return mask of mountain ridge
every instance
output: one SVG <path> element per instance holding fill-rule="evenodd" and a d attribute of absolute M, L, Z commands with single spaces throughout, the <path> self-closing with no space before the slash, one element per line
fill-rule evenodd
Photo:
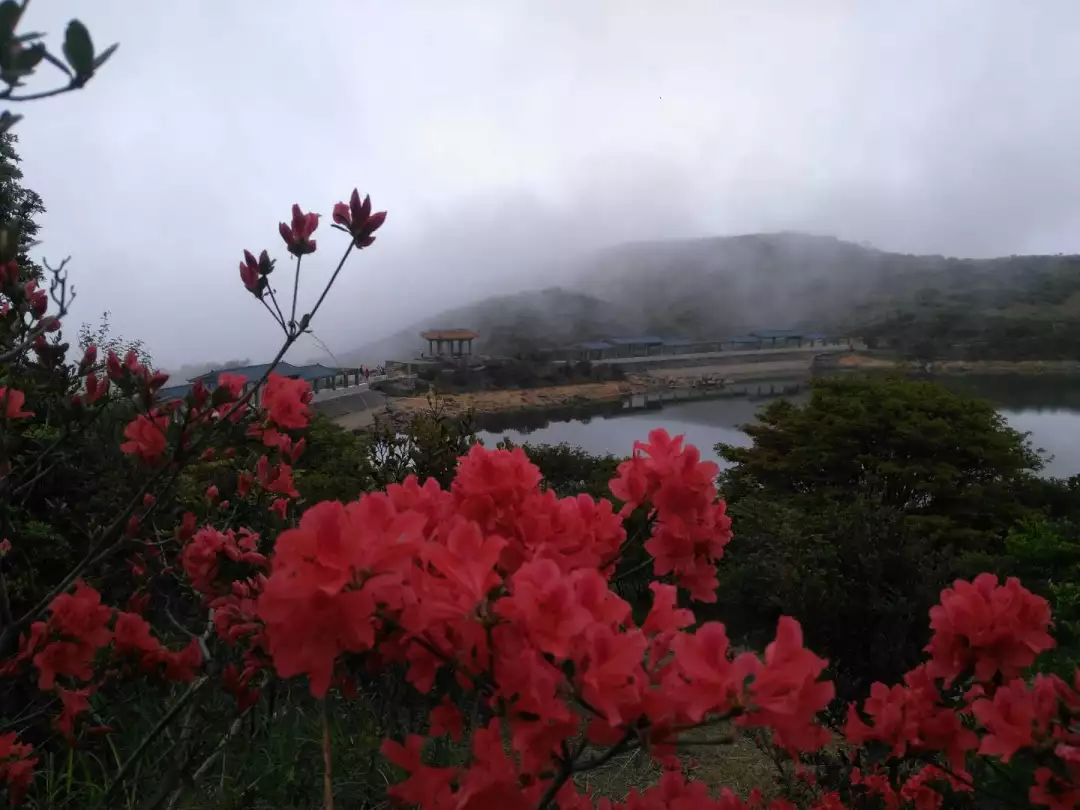
<path fill-rule="evenodd" d="M 983 259 L 892 252 L 826 235 L 784 231 L 622 243 L 598 250 L 581 262 L 573 284 L 491 297 L 436 314 L 400 332 L 345 354 L 346 358 L 368 362 L 413 354 L 419 349 L 419 330 L 436 327 L 468 327 L 480 333 L 476 350 L 492 354 L 525 354 L 538 348 L 622 334 L 659 334 L 708 339 L 763 328 L 805 328 L 817 331 L 860 331 L 903 342 L 903 335 L 888 334 L 898 312 L 915 324 L 926 316 L 935 324 L 949 313 L 1000 319 L 1021 303 L 1037 303 L 1034 321 L 1062 306 L 1074 291 L 1080 293 L 1080 257 L 1073 255 L 1012 256 Z"/>

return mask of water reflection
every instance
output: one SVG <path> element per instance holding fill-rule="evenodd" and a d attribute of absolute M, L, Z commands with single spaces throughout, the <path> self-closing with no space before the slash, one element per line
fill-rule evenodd
<path fill-rule="evenodd" d="M 747 444 L 748 438 L 738 427 L 752 421 L 757 410 L 768 400 L 783 396 L 797 400 L 807 396 L 806 380 L 760 380 L 727 388 L 722 392 L 667 392 L 634 396 L 621 403 L 592 403 L 534 412 L 489 415 L 477 419 L 481 437 L 489 446 L 505 435 L 517 443 L 571 443 L 594 453 L 629 454 L 634 441 L 645 438 L 649 430 L 662 426 L 673 434 L 682 434 L 700 449 L 704 457 L 721 462 L 712 449 L 716 443 Z M 1064 477 L 1080 473 L 1080 378 L 1070 377 L 996 375 L 991 377 L 944 377 L 940 381 L 957 391 L 991 400 L 1014 429 L 1030 433 L 1030 441 L 1047 459 L 1045 474 Z"/>
<path fill-rule="evenodd" d="M 481 437 L 489 446 L 505 436 L 517 443 L 567 443 L 580 446 L 591 453 L 629 455 L 635 440 L 644 439 L 650 430 L 661 426 L 673 434 L 684 434 L 688 442 L 696 445 L 704 457 L 723 463 L 712 449 L 718 443 L 747 444 L 748 438 L 738 427 L 752 420 L 763 402 L 781 397 L 797 399 L 806 395 L 807 380 L 784 379 L 755 381 L 727 387 L 721 393 L 714 390 L 674 390 L 632 395 L 622 402 L 578 405 L 539 411 L 486 415 L 476 419 Z"/>

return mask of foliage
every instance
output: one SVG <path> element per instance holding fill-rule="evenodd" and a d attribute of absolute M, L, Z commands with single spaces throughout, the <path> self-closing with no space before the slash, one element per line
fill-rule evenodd
<path fill-rule="evenodd" d="M 747 447 L 720 445 L 716 450 L 735 465 L 722 475 L 722 486 L 739 529 L 730 564 L 723 568 L 719 597 L 737 629 L 749 639 L 760 640 L 781 614 L 800 615 L 811 643 L 830 656 L 842 694 L 856 694 L 878 679 L 892 680 L 914 663 L 926 639 L 923 617 L 942 587 L 955 577 L 1000 564 L 1008 532 L 1025 516 L 1036 514 L 1039 461 L 1022 436 L 1009 428 L 988 403 L 960 396 L 932 383 L 895 378 L 843 377 L 815 381 L 809 401 L 801 405 L 782 400 L 769 404 L 746 430 L 753 443 Z"/>
<path fill-rule="evenodd" d="M 48 48 L 40 32 L 18 32 L 28 1 L 4 0 L 0 5 L 0 80 L 6 87 L 0 91 L 0 100 L 23 102 L 45 98 L 81 89 L 113 54 L 119 45 L 114 44 L 101 51 L 96 50 L 89 31 L 80 21 L 73 19 L 67 25 L 62 46 L 62 60 Z M 43 63 L 63 73 L 66 79 L 65 83 L 48 90 L 30 93 L 20 92 Z M 0 135 L 5 132 L 23 116 L 4 111 L 0 116 Z"/>
<path fill-rule="evenodd" d="M 380 486 L 402 482 L 408 475 L 415 475 L 421 480 L 433 478 L 445 487 L 452 478 L 459 458 L 477 441 L 470 414 L 455 417 L 448 413 L 444 400 L 436 393 L 428 396 L 428 408 L 409 416 L 407 424 L 400 429 L 391 424 L 380 424 L 373 433 L 368 446 L 368 462 L 375 482 Z"/>
<path fill-rule="evenodd" d="M 490 388 L 505 389 L 526 389 L 540 387 L 623 380 L 626 375 L 619 366 L 606 364 L 595 364 L 585 361 L 574 363 L 554 363 L 535 355 L 510 359 L 494 359 L 487 361 L 482 368 L 472 368 L 463 366 L 442 368 L 435 366 L 423 368 L 418 372 L 419 379 L 433 384 L 436 391 L 443 393 Z"/>
<path fill-rule="evenodd" d="M 1067 520 L 1038 516 L 1023 521 L 1008 534 L 1005 543 L 1006 556 L 1000 562 L 999 569 L 1009 571 L 1021 577 L 1034 590 L 1045 596 L 1053 607 L 1058 648 L 1046 657 L 1044 664 L 1050 671 L 1067 674 L 1075 671 L 1080 664 L 1080 544 L 1074 524 Z"/>
<path fill-rule="evenodd" d="M 21 161 L 15 149 L 19 137 L 11 132 L 0 133 L 0 210 L 3 220 L 17 240 L 17 246 L 13 251 L 14 256 L 30 275 L 39 276 L 41 271 L 29 258 L 28 251 L 35 243 L 39 228 L 36 218 L 46 211 L 40 195 L 22 184 L 23 173 L 19 165 Z"/>
<path fill-rule="evenodd" d="M 621 459 L 612 455 L 597 455 L 591 454 L 579 447 L 564 443 L 556 444 L 540 444 L 524 443 L 521 447 L 532 463 L 538 467 L 543 477 L 544 486 L 562 497 L 583 493 L 595 498 L 610 497 L 608 483 L 614 476 Z M 498 443 L 498 447 L 511 450 L 515 447 L 513 442 L 505 438 Z"/>
<path fill-rule="evenodd" d="M 105 310 L 100 317 L 97 327 L 93 327 L 88 323 L 84 323 L 80 326 L 78 334 L 78 346 L 84 351 L 91 346 L 95 346 L 99 352 L 106 354 L 110 351 L 120 357 L 126 356 L 129 352 L 133 352 L 143 366 L 153 368 L 153 361 L 144 343 L 141 339 L 128 340 L 121 336 L 114 335 L 110 321 L 111 313 Z"/>

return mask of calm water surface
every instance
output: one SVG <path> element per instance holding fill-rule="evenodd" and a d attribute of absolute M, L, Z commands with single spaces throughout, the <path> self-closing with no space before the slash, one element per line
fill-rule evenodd
<path fill-rule="evenodd" d="M 747 444 L 749 439 L 738 427 L 752 420 L 759 407 L 781 395 L 797 400 L 806 396 L 805 380 L 778 380 L 749 383 L 720 398 L 659 401 L 652 397 L 637 396 L 627 402 L 538 414 L 503 416 L 480 421 L 481 437 L 489 446 L 505 436 L 519 443 L 570 443 L 594 453 L 629 454 L 636 439 L 645 439 L 649 430 L 662 426 L 673 434 L 682 434 L 700 449 L 704 457 L 720 461 L 712 449 L 716 443 Z M 969 377 L 942 381 L 960 391 L 990 399 L 1014 429 L 1030 433 L 1030 440 L 1046 459 L 1045 474 L 1066 477 L 1080 472 L 1080 378 L 1030 377 L 996 377 L 988 378 Z"/>

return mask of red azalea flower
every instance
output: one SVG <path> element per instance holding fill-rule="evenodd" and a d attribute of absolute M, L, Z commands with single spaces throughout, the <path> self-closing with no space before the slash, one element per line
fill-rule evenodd
<path fill-rule="evenodd" d="M 75 690 L 70 690 L 58 688 L 57 693 L 62 705 L 62 712 L 54 721 L 54 725 L 70 744 L 74 744 L 74 724 L 78 717 L 89 710 L 89 697 L 92 689 L 86 688 Z"/>
<path fill-rule="evenodd" d="M 372 214 L 370 196 L 365 196 L 361 202 L 358 190 L 354 189 L 351 195 L 349 203 L 340 202 L 335 205 L 333 211 L 333 220 L 343 230 L 351 234 L 357 248 L 363 248 L 372 244 L 376 240 L 372 234 L 385 222 L 387 212 L 383 211 Z"/>
<path fill-rule="evenodd" d="M 65 675 L 81 681 L 88 681 L 93 675 L 92 664 L 96 651 L 110 642 L 113 633 L 107 628 L 113 611 L 100 602 L 100 593 L 80 580 L 72 594 L 65 593 L 57 596 L 49 606 L 50 616 L 47 622 L 35 623 L 31 630 L 29 653 L 48 637 L 55 636 L 60 640 L 46 641 L 32 659 L 39 672 L 38 688 L 47 690 L 53 687 L 57 675 Z"/>
<path fill-rule="evenodd" d="M 248 381 L 247 377 L 244 375 L 222 372 L 218 377 L 217 384 L 219 388 L 225 391 L 230 401 L 239 399 Z"/>
<path fill-rule="evenodd" d="M 1047 601 L 1025 589 L 1016 578 L 1010 578 L 1002 586 L 994 574 L 983 573 L 970 582 L 959 580 L 941 592 L 941 603 L 930 610 L 931 627 L 934 633 L 926 649 L 931 654 L 930 675 L 944 678 L 947 685 L 972 667 L 976 681 L 987 682 L 999 672 L 1006 678 L 1015 677 L 1032 664 L 1039 653 L 1052 648 L 1055 642 L 1047 632 L 1052 618 Z"/>
<path fill-rule="evenodd" d="M 239 265 L 240 277 L 246 289 L 258 297 L 261 297 L 264 285 L 261 282 L 261 277 L 258 271 L 258 262 L 253 254 L 246 250 L 244 252 L 244 259 Z"/>
<path fill-rule="evenodd" d="M 17 742 L 18 738 L 15 732 L 0 733 L 0 783 L 6 783 L 10 801 L 14 806 L 21 803 L 33 780 L 33 770 L 39 760 L 32 756 L 33 746 Z"/>
<path fill-rule="evenodd" d="M 1004 762 L 1008 762 L 1016 751 L 1033 746 L 1037 736 L 1041 738 L 1046 734 L 1051 720 L 1058 710 L 1058 695 L 1067 687 L 1058 677 L 1039 674 L 1036 678 L 1034 685 L 1030 686 L 1020 677 L 998 688 L 991 699 L 976 700 L 972 705 L 972 712 L 986 730 L 979 749 L 981 755 L 998 757 Z"/>
<path fill-rule="evenodd" d="M 292 219 L 291 226 L 283 222 L 279 226 L 279 232 L 287 245 L 288 251 L 297 257 L 315 252 L 316 248 L 316 241 L 309 238 L 318 227 L 319 215 L 314 213 L 304 213 L 296 203 L 292 207 Z"/>
<path fill-rule="evenodd" d="M 86 375 L 85 382 L 85 400 L 87 404 L 92 404 L 107 394 L 110 386 L 110 381 L 107 377 L 99 379 L 95 372 L 91 371 Z"/>
<path fill-rule="evenodd" d="M 2 405 L 2 411 L 5 417 L 10 420 L 24 419 L 34 416 L 34 412 L 26 411 L 22 409 L 25 402 L 25 394 L 20 390 L 4 386 L 0 386 L 0 405 Z"/>
<path fill-rule="evenodd" d="M 79 372 L 80 374 L 84 373 L 96 363 L 97 355 L 97 348 L 95 344 L 90 344 L 85 348 L 83 357 L 79 364 Z"/>
<path fill-rule="evenodd" d="M 286 519 L 289 502 L 287 498 L 277 498 L 270 504 L 269 511 L 278 516 L 278 518 L 284 521 Z"/>
<path fill-rule="evenodd" d="M 106 359 L 106 370 L 108 378 L 114 381 L 120 381 L 124 376 L 124 369 L 118 357 L 114 351 L 110 349 L 107 354 Z"/>
<path fill-rule="evenodd" d="M 1046 806 L 1054 810 L 1072 810 L 1080 805 L 1080 787 L 1065 781 L 1053 773 L 1049 768 L 1043 767 L 1036 769 L 1034 774 L 1035 780 L 1029 791 L 1029 801 L 1034 805 Z"/>
<path fill-rule="evenodd" d="M 256 472 L 256 477 L 261 486 L 269 492 L 281 494 L 289 498 L 300 497 L 294 485 L 291 466 L 282 462 L 275 466 L 271 466 L 267 457 L 262 455 L 257 463 Z"/>
<path fill-rule="evenodd" d="M 293 379 L 271 372 L 261 394 L 261 403 L 271 421 L 280 427 L 288 429 L 301 429 L 307 427 L 309 420 L 309 408 L 307 403 L 310 396 L 310 386 L 305 380 Z"/>
<path fill-rule="evenodd" d="M 31 280 L 24 285 L 24 293 L 29 302 L 32 313 L 39 318 L 43 316 L 48 306 L 48 296 L 45 290 L 38 288 L 37 280 Z"/>
<path fill-rule="evenodd" d="M 792 750 L 815 751 L 827 742 L 829 736 L 826 730 L 814 724 L 815 715 L 829 704 L 835 693 L 833 682 L 816 680 L 828 663 L 804 647 L 801 627 L 797 621 L 789 617 L 781 617 L 778 624 L 776 640 L 766 647 L 763 668 L 756 674 L 750 687 L 750 697 L 754 710 L 744 718 L 749 725 L 766 725 L 773 730 L 778 744 Z"/>
<path fill-rule="evenodd" d="M 168 420 L 165 415 L 155 415 L 151 417 L 141 414 L 125 427 L 124 434 L 128 440 L 120 445 L 120 449 L 127 454 L 136 455 L 144 461 L 152 463 L 160 459 L 166 448 L 166 431 Z"/>

